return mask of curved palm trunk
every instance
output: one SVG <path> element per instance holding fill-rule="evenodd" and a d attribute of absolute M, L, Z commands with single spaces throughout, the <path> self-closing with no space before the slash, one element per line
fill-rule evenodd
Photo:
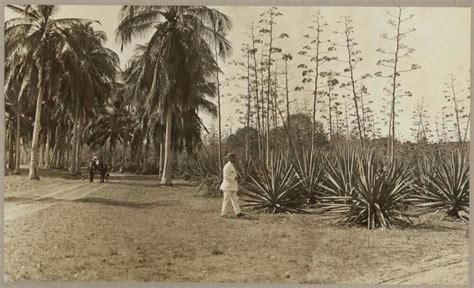
<path fill-rule="evenodd" d="M 168 185 L 172 185 L 172 151 L 171 142 L 172 120 L 172 113 L 171 111 L 167 111 L 166 120 L 165 142 L 164 153 L 164 164 L 162 176 L 161 180 L 161 184 Z"/>
<path fill-rule="evenodd" d="M 41 121 L 42 104 L 44 91 L 44 87 L 42 87 L 42 75 L 39 75 L 39 89 L 37 99 L 34 124 L 32 144 L 30 163 L 29 174 L 29 180 L 40 180 L 37 172 L 38 160 L 39 137 L 39 133 L 41 128 L 41 124 L 40 119 Z M 42 74 L 42 72 L 39 73 Z"/>

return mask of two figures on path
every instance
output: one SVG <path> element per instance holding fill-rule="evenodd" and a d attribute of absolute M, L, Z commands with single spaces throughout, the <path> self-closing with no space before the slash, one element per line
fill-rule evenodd
<path fill-rule="evenodd" d="M 100 160 L 95 156 L 94 156 L 88 168 L 90 179 L 89 177 L 89 182 L 93 182 L 94 178 L 95 171 L 99 172 L 100 176 L 100 183 L 104 182 L 108 175 L 108 166 L 104 161 Z"/>
<path fill-rule="evenodd" d="M 238 182 L 239 178 L 235 167 L 236 163 L 236 158 L 235 154 L 227 154 L 226 158 L 228 161 L 223 168 L 223 179 L 220 188 L 223 192 L 223 201 L 221 215 L 223 217 L 228 217 L 229 215 L 230 206 L 232 205 L 235 213 L 237 217 L 241 217 L 245 215 L 241 211 L 238 201 L 238 195 L 237 197 L 238 187 Z"/>

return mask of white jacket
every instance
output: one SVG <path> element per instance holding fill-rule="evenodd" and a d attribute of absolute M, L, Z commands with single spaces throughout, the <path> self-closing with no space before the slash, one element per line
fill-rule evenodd
<path fill-rule="evenodd" d="M 221 190 L 225 190 L 238 191 L 238 183 L 236 179 L 237 175 L 237 172 L 234 165 L 229 161 L 230 162 L 227 162 L 223 169 L 223 179 L 222 183 L 220 187 Z"/>

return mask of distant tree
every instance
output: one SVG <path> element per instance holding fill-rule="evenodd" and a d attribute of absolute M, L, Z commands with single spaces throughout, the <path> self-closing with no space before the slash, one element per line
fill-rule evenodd
<path fill-rule="evenodd" d="M 244 127 L 238 129 L 232 134 L 227 137 L 225 141 L 227 149 L 241 155 L 249 154 L 250 156 L 254 156 L 258 155 L 258 146 L 257 129 L 250 127 Z"/>

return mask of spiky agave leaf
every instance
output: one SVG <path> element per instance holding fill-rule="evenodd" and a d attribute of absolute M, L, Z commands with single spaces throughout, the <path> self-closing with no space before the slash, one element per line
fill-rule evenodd
<path fill-rule="evenodd" d="M 424 154 L 418 153 L 410 162 L 413 167 L 412 173 L 415 179 L 413 185 L 415 196 L 419 194 L 426 195 L 426 191 L 418 187 L 425 187 L 432 192 L 434 186 L 426 179 L 425 175 L 432 175 L 434 172 L 434 168 L 436 164 L 437 154 L 433 152 L 428 154 Z"/>
<path fill-rule="evenodd" d="M 311 202 L 315 198 L 319 184 L 321 183 L 324 177 L 325 160 L 321 153 L 308 151 L 301 154 L 296 155 L 295 164 L 296 172 L 296 176 L 301 180 L 304 187 L 307 195 Z"/>
<path fill-rule="evenodd" d="M 271 213 L 290 213 L 307 212 L 301 207 L 305 204 L 305 200 L 302 195 L 304 188 L 302 181 L 295 176 L 295 168 L 288 154 L 276 153 L 271 155 L 268 168 L 263 161 L 257 161 L 255 168 L 249 175 L 249 181 L 243 182 L 245 206 Z"/>
<path fill-rule="evenodd" d="M 242 157 L 243 158 L 238 158 L 240 159 L 238 164 L 236 167 L 237 172 L 239 176 L 242 181 L 249 181 L 250 179 L 250 175 L 254 169 L 254 164 L 252 160 L 252 158 L 248 158 Z"/>
<path fill-rule="evenodd" d="M 413 178 L 410 170 L 406 162 L 402 160 L 396 159 L 392 162 L 385 162 L 374 151 L 357 153 L 353 170 L 354 180 L 351 193 L 345 195 L 324 197 L 323 210 L 337 214 L 340 218 L 338 223 L 348 225 L 361 225 L 366 226 L 370 229 L 381 228 L 391 228 L 394 224 L 401 223 L 406 223 L 408 218 L 404 217 L 404 213 L 409 204 L 408 199 L 412 188 Z M 330 193 L 334 193 L 334 189 L 323 187 Z M 347 154 L 346 157 L 351 157 L 351 154 Z"/>
<path fill-rule="evenodd" d="M 349 197 L 355 192 L 356 173 L 355 169 L 356 169 L 357 150 L 353 148 L 348 149 L 338 149 L 334 151 L 334 154 L 326 158 L 325 175 L 324 181 L 319 186 L 322 188 L 325 198 L 332 197 Z"/>
<path fill-rule="evenodd" d="M 423 175 L 428 185 L 422 185 L 418 186 L 425 194 L 419 194 L 416 198 L 418 207 L 435 209 L 440 210 L 445 210 L 448 215 L 465 220 L 469 220 L 469 159 L 467 151 L 459 150 L 449 152 L 445 155 L 439 155 L 432 173 Z"/>

